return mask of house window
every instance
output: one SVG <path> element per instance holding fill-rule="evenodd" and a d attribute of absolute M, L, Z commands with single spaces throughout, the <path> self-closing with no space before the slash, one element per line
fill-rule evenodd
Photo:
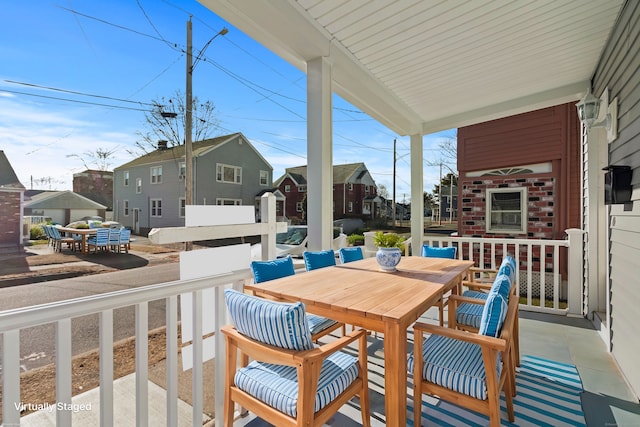
<path fill-rule="evenodd" d="M 354 202 L 350 201 L 348 203 L 348 212 L 353 212 L 353 203 Z"/>
<path fill-rule="evenodd" d="M 179 165 L 179 179 L 184 179 L 186 175 L 186 163 L 184 162 L 180 162 Z"/>
<path fill-rule="evenodd" d="M 186 199 L 184 198 L 179 198 L 179 217 L 183 218 L 185 217 L 186 207 Z"/>
<path fill-rule="evenodd" d="M 285 192 L 288 193 L 290 192 L 291 188 L 291 186 L 289 185 L 285 185 Z"/>
<path fill-rule="evenodd" d="M 136 192 L 137 194 L 141 194 L 142 190 L 142 178 L 137 178 L 136 181 Z"/>
<path fill-rule="evenodd" d="M 305 185 L 299 185 L 298 188 L 298 192 L 306 192 L 307 190 L 307 186 Z"/>
<path fill-rule="evenodd" d="M 130 186 L 129 185 L 129 171 L 124 171 L 123 174 L 123 185 L 126 187 Z"/>
<path fill-rule="evenodd" d="M 123 200 L 123 212 L 124 216 L 129 216 L 129 201 L 127 200 Z"/>
<path fill-rule="evenodd" d="M 160 199 L 152 199 L 150 200 L 151 206 L 151 217 L 161 217 L 162 215 L 162 200 Z"/>
<path fill-rule="evenodd" d="M 353 183 L 349 183 L 349 191 L 353 191 Z"/>
<path fill-rule="evenodd" d="M 150 172 L 151 170 L 151 181 L 149 181 L 153 184 L 158 184 L 162 182 L 162 166 L 158 166 L 154 167 L 151 167 Z"/>
<path fill-rule="evenodd" d="M 514 233 L 525 233 L 527 224 L 527 212 L 526 208 L 527 192 L 526 188 L 501 188 L 497 189 L 487 189 L 486 202 L 487 200 L 487 211 L 486 231 L 491 232 Z"/>
<path fill-rule="evenodd" d="M 259 184 L 263 186 L 267 186 L 269 181 L 269 175 L 268 171 L 265 171 L 261 170 L 260 173 L 259 180 Z"/>
<path fill-rule="evenodd" d="M 216 200 L 216 204 L 219 205 L 234 205 L 238 206 L 242 204 L 242 200 L 240 199 L 231 199 L 217 198 Z"/>
<path fill-rule="evenodd" d="M 303 210 L 303 206 L 302 202 L 296 202 L 296 212 L 302 212 Z"/>
<path fill-rule="evenodd" d="M 365 194 L 369 194 L 370 190 L 370 186 L 369 185 L 365 185 Z"/>
<path fill-rule="evenodd" d="M 242 183 L 242 167 L 233 166 L 222 164 L 217 164 L 217 181 L 220 182 L 240 184 Z"/>

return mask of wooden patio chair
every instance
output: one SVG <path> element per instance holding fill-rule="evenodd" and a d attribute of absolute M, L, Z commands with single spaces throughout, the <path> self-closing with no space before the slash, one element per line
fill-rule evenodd
<path fill-rule="evenodd" d="M 259 283 L 283 277 L 294 275 L 295 271 L 291 257 L 286 257 L 268 261 L 252 261 L 251 266 L 255 283 Z M 342 328 L 343 336 L 346 332 L 345 325 L 334 320 L 314 314 L 308 313 L 307 318 L 310 332 L 315 343 L 320 338 L 338 329 Z M 257 295 L 261 297 L 273 299 L 264 295 Z"/>
<path fill-rule="evenodd" d="M 224 414 L 224 426 L 232 427 L 234 419 L 234 402 L 275 426 L 321 426 L 345 404 L 354 397 L 359 396 L 363 426 L 370 427 L 367 361 L 366 333 L 360 329 L 330 343 L 315 348 L 307 325 L 304 303 L 281 303 L 260 298 L 233 290 L 227 289 L 224 296 L 234 325 L 221 327 L 226 341 L 226 360 Z M 340 350 L 358 341 L 358 356 L 353 356 Z"/>
<path fill-rule="evenodd" d="M 434 258 L 438 258 L 455 259 L 457 251 L 457 248 L 454 246 L 442 247 L 433 247 L 424 243 L 421 249 L 421 256 L 426 257 Z M 439 310 L 439 322 L 440 326 L 444 326 L 444 312 L 445 300 L 444 296 L 438 300 L 436 304 Z"/>
<path fill-rule="evenodd" d="M 92 236 L 87 239 L 87 250 L 90 254 L 92 246 L 96 254 L 98 249 L 103 250 L 109 250 L 109 234 L 110 230 L 107 228 L 96 228 L 96 235 Z"/>
<path fill-rule="evenodd" d="M 65 243 L 72 251 L 76 251 L 76 246 L 80 249 L 80 244 L 72 237 L 62 236 L 59 230 L 54 226 L 50 226 L 49 230 L 53 238 L 54 251 L 60 252 L 62 251 L 62 247 Z"/>
<path fill-rule="evenodd" d="M 444 400 L 488 416 L 492 427 L 500 426 L 501 417 L 500 408 L 500 394 L 504 390 L 508 420 L 514 422 L 513 398 L 514 384 L 512 357 L 515 319 L 518 314 L 518 300 L 512 297 L 508 304 L 500 294 L 492 291 L 487 299 L 479 332 L 475 333 L 416 322 L 414 326 L 414 353 L 410 356 L 408 367 L 414 381 L 414 425 L 420 425 L 422 413 L 422 393 L 435 395 Z M 431 334 L 425 341 L 424 334 Z"/>

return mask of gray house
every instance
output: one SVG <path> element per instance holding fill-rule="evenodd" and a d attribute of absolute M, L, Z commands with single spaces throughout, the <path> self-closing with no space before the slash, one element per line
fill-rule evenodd
<path fill-rule="evenodd" d="M 185 225 L 185 145 L 169 148 L 164 144 L 160 144 L 157 150 L 147 154 L 114 169 L 113 189 L 114 197 L 114 220 L 130 228 L 137 234 L 147 234 L 152 228 L 181 226 Z M 272 167 L 241 133 L 236 133 L 192 143 L 193 171 L 193 201 L 195 205 L 256 205 L 256 196 L 266 189 L 272 189 Z"/>
<path fill-rule="evenodd" d="M 11 165 L 4 152 L 0 149 L 0 246 L 12 246 L 19 245 L 23 242 L 23 237 L 21 229 L 25 187 L 19 181 Z M 25 234 L 28 238 L 28 229 Z"/>

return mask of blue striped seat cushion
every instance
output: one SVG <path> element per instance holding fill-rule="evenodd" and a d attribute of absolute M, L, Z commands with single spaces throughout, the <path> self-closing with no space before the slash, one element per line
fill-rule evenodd
<path fill-rule="evenodd" d="M 313 346 L 304 304 L 299 302 L 295 303 L 282 303 L 260 298 L 230 289 L 225 289 L 225 297 L 228 309 L 236 329 L 241 333 L 255 340 L 274 346 L 291 350 L 310 350 Z"/>
<path fill-rule="evenodd" d="M 307 313 L 308 326 L 310 331 L 311 335 L 314 335 L 324 330 L 338 323 L 334 320 L 313 314 Z"/>
<path fill-rule="evenodd" d="M 516 267 L 516 262 L 513 256 L 506 256 L 498 270 L 498 275 L 503 274 L 507 275 L 512 283 L 515 279 Z"/>
<path fill-rule="evenodd" d="M 502 273 L 502 274 L 499 273 L 494 280 L 490 292 L 494 290 L 499 294 L 506 300 L 508 300 L 509 294 L 511 287 L 512 281 L 507 274 Z"/>
<path fill-rule="evenodd" d="M 296 368 L 253 361 L 248 366 L 237 371 L 234 379 L 237 387 L 267 404 L 292 417 L 297 417 L 298 383 Z M 319 411 L 346 389 L 358 376 L 358 359 L 340 351 L 331 355 L 323 361 L 315 401 L 314 412 Z"/>
<path fill-rule="evenodd" d="M 456 323 L 460 325 L 470 326 L 474 328 L 479 329 L 484 308 L 484 304 L 461 303 L 457 308 L 456 313 Z M 485 296 L 488 294 L 484 294 Z"/>
<path fill-rule="evenodd" d="M 471 298 L 480 299 L 486 300 L 488 293 L 487 292 L 471 290 L 467 290 L 463 292 L 462 296 Z"/>
<path fill-rule="evenodd" d="M 486 371 L 484 367 L 480 345 L 437 335 L 432 335 L 423 343 L 422 354 L 424 362 L 422 377 L 427 381 L 481 400 L 487 400 Z M 408 363 L 409 374 L 413 375 L 414 369 L 414 355 L 410 355 Z M 497 377 L 499 378 L 501 367 L 500 353 L 497 359 Z"/>

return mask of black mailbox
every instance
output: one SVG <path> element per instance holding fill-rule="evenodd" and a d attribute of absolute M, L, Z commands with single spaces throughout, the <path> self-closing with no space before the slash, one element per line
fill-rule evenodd
<path fill-rule="evenodd" d="M 605 171 L 605 204 L 623 204 L 631 201 L 632 187 L 631 185 L 632 171 L 629 166 L 622 166 L 610 165 L 602 169 Z"/>

